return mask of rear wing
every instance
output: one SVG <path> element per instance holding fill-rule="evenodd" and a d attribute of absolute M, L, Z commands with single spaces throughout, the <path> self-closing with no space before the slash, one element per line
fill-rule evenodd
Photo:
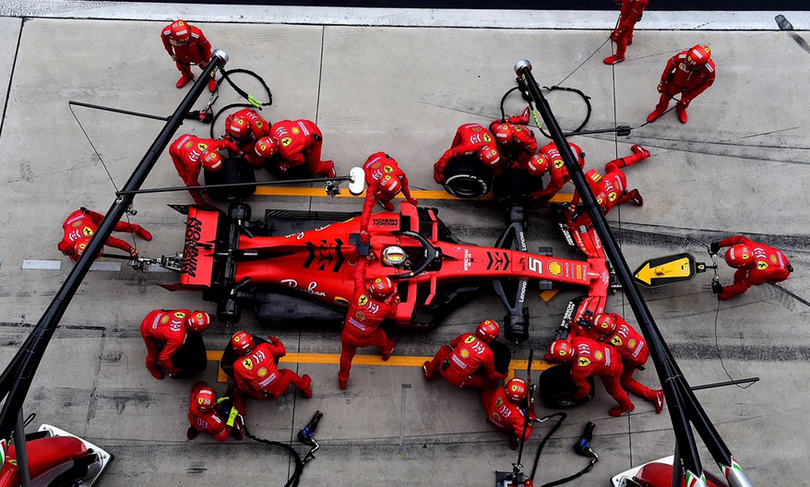
<path fill-rule="evenodd" d="M 186 226 L 185 239 L 181 267 L 180 286 L 211 287 L 213 283 L 216 241 L 220 218 L 225 215 L 218 210 L 208 210 L 192 206 L 189 210 Z"/>

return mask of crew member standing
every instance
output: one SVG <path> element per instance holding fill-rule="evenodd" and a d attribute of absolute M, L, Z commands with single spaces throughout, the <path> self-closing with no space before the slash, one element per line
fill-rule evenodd
<path fill-rule="evenodd" d="M 713 292 L 719 295 L 719 299 L 725 300 L 743 293 L 748 290 L 751 286 L 766 283 L 776 283 L 786 280 L 793 271 L 791 264 L 782 251 L 764 244 L 753 241 L 742 235 L 737 235 L 711 244 L 710 251 L 715 254 L 719 252 L 720 248 L 731 246 L 726 252 L 725 259 L 728 265 L 737 269 L 734 275 L 734 284 L 725 287 L 716 282 L 712 286 Z"/>
<path fill-rule="evenodd" d="M 400 297 L 395 292 L 393 282 L 387 277 L 382 277 L 371 280 L 365 279 L 365 271 L 368 262 L 368 258 L 360 257 L 354 273 L 354 294 L 347 313 L 341 337 L 342 347 L 338 377 L 340 389 L 346 389 L 350 373 L 352 361 L 359 347 L 376 347 L 382 356 L 382 361 L 388 361 L 395 347 L 396 343 L 379 327 L 384 320 L 395 318 L 396 310 Z"/>
<path fill-rule="evenodd" d="M 652 113 L 648 116 L 647 121 L 652 122 L 664 114 L 669 104 L 669 100 L 680 93 L 681 97 L 676 105 L 676 109 L 680 123 L 686 123 L 688 119 L 686 109 L 694 98 L 701 94 L 713 84 L 716 76 L 715 65 L 711 58 L 711 51 L 709 47 L 703 44 L 699 44 L 688 50 L 680 52 L 669 60 L 657 88 L 661 94 L 659 102 Z"/>
<path fill-rule="evenodd" d="M 505 375 L 495 370 L 495 357 L 489 345 L 498 337 L 500 328 L 498 324 L 493 320 L 486 319 L 479 324 L 475 334 L 465 333 L 453 339 L 449 345 L 442 346 L 431 361 L 426 361 L 423 365 L 424 374 L 426 379 L 431 379 L 437 369 L 450 384 L 456 387 L 479 388 L 493 387 L 499 382 L 504 379 Z"/>
<path fill-rule="evenodd" d="M 225 136 L 238 144 L 240 151 L 245 154 L 245 158 L 250 164 L 256 168 L 261 168 L 264 162 L 254 151 L 256 141 L 262 137 L 270 135 L 271 124 L 255 111 L 249 108 L 245 108 L 227 116 L 225 123 Z"/>
<path fill-rule="evenodd" d="M 334 162 L 330 160 L 322 161 L 321 154 L 323 139 L 323 135 L 315 123 L 308 120 L 283 120 L 272 125 L 269 136 L 260 138 L 255 145 L 255 152 L 261 161 L 266 162 L 269 158 L 275 165 L 275 170 L 282 176 L 287 176 L 295 167 L 306 167 L 312 174 L 328 177 L 336 177 Z"/>
<path fill-rule="evenodd" d="M 527 408 L 527 401 L 528 387 L 524 379 L 516 377 L 510 380 L 503 386 L 496 389 L 481 389 L 481 401 L 487 416 L 487 422 L 499 429 L 510 432 L 510 449 L 516 450 L 521 438 L 527 442 L 532 432 L 532 424 L 525 425 L 526 419 L 524 412 Z M 534 419 L 533 406 L 529 412 L 529 418 Z"/>
<path fill-rule="evenodd" d="M 98 228 L 105 216 L 83 207 L 70 214 L 63 224 L 64 238 L 58 243 L 58 248 L 63 254 L 68 256 L 75 262 L 83 254 L 94 234 L 98 231 Z M 114 228 L 115 231 L 135 234 L 147 241 L 152 241 L 152 234 L 139 225 L 119 221 Z M 125 241 L 112 236 L 107 239 L 106 245 L 120 249 L 128 253 L 134 258 L 138 258 L 138 251 Z"/>
<path fill-rule="evenodd" d="M 412 197 L 407 176 L 399 167 L 398 162 L 385 152 L 378 152 L 370 156 L 363 166 L 367 188 L 361 219 L 361 241 L 368 244 L 369 236 L 367 232 L 370 218 L 374 205 L 378 202 L 388 211 L 394 211 L 395 207 L 390 201 L 401 192 L 405 196 L 406 200 L 414 206 L 418 204 L 418 200 Z"/>
<path fill-rule="evenodd" d="M 489 131 L 479 124 L 475 123 L 469 123 L 459 127 L 453 140 L 451 146 L 434 165 L 434 180 L 439 184 L 444 184 L 445 180 L 444 171 L 448 163 L 453 159 L 460 156 L 475 154 L 485 167 L 496 167 L 500 159 L 500 153 L 492 135 Z"/>
<path fill-rule="evenodd" d="M 241 155 L 240 147 L 234 142 L 225 138 L 217 140 L 200 138 L 189 134 L 183 134 L 170 145 L 169 153 L 178 173 L 188 187 L 200 186 L 198 180 L 201 167 L 212 172 L 216 172 L 222 169 L 223 161 L 217 150 L 227 149 Z M 197 205 L 204 205 L 205 203 L 200 190 L 188 189 L 189 193 Z"/>
<path fill-rule="evenodd" d="M 182 74 L 176 85 L 177 88 L 181 88 L 194 78 L 190 68 L 192 64 L 198 65 L 202 70 L 206 69 L 211 58 L 211 45 L 200 29 L 182 20 L 176 20 L 162 30 L 161 37 L 164 47 L 169 55 L 176 63 L 177 68 Z M 217 85 L 212 72 L 212 77 L 209 81 L 209 88 L 211 92 L 215 91 Z"/>
<path fill-rule="evenodd" d="M 300 377 L 289 369 L 280 369 L 276 366 L 275 359 L 286 355 L 286 350 L 282 342 L 277 337 L 269 337 L 271 342 L 254 345 L 253 337 L 248 333 L 241 331 L 232 336 L 231 344 L 237 355 L 244 358 L 235 362 L 233 366 L 234 377 L 238 388 L 240 392 L 259 399 L 271 400 L 283 394 L 290 383 L 302 391 L 304 397 L 308 398 L 312 397 L 312 379 L 306 374 Z"/>
<path fill-rule="evenodd" d="M 615 30 L 611 34 L 611 38 L 616 44 L 616 53 L 604 59 L 604 63 L 610 65 L 622 62 L 625 58 L 627 46 L 632 44 L 635 24 L 641 20 L 644 10 L 649 2 L 649 0 L 621 0 L 621 13 L 619 23 Z"/>
<path fill-rule="evenodd" d="M 164 369 L 172 378 L 179 378 L 182 370 L 175 365 L 172 359 L 187 340 L 187 333 L 200 333 L 209 328 L 211 321 L 211 316 L 207 313 L 200 311 L 191 312 L 185 309 L 176 310 L 155 310 L 146 315 L 140 327 L 141 334 L 147 348 L 146 367 L 155 379 L 160 380 L 164 378 Z"/>

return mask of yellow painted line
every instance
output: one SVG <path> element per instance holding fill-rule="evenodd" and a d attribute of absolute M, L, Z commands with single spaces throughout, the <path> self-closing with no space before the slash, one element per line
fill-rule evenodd
<path fill-rule="evenodd" d="M 255 194 L 263 196 L 282 196 L 305 197 L 326 197 L 328 196 L 323 188 L 286 187 L 274 186 L 257 187 Z M 432 200 L 462 200 L 453 196 L 442 190 L 413 190 L 411 192 L 413 197 L 417 199 Z M 558 194 L 553 197 L 551 201 L 557 203 L 570 202 L 572 198 L 573 194 Z M 346 188 L 342 188 L 339 195 L 341 197 L 361 198 L 365 195 L 353 196 Z M 493 200 L 493 195 L 490 193 L 476 201 L 489 201 Z M 404 195 L 400 194 L 396 198 L 403 199 Z"/>
<path fill-rule="evenodd" d="M 540 293 L 540 297 L 546 302 L 550 301 L 559 291 L 559 289 L 550 289 L 552 290 L 547 290 Z"/>

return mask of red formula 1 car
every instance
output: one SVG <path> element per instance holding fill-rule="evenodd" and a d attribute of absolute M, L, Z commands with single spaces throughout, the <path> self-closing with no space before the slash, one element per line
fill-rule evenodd
<path fill-rule="evenodd" d="M 416 207 L 402 202 L 401 213 L 385 212 L 373 214 L 369 231 L 371 238 L 370 248 L 360 243 L 357 213 L 268 210 L 263 220 L 251 220 L 251 207 L 235 202 L 227 212 L 189 207 L 184 251 L 175 258 L 161 258 L 162 265 L 181 271 L 180 284 L 164 285 L 169 290 L 202 290 L 204 299 L 218 303 L 217 319 L 226 322 L 238 322 L 244 305 L 254 306 L 256 320 L 267 325 L 286 323 L 295 325 L 342 324 L 349 300 L 353 295 L 353 273 L 358 260 L 370 252 L 379 257 L 388 246 L 400 246 L 409 257 L 403 267 L 388 267 L 378 258 L 367 267 L 367 277 L 390 276 L 397 280 L 401 300 L 394 325 L 404 328 L 429 328 L 437 326 L 455 309 L 491 288 L 500 298 L 507 312 L 504 319 L 507 339 L 517 342 L 528 338 L 528 311 L 524 303 L 529 281 L 539 281 L 541 288 L 549 288 L 555 283 L 587 287 L 588 295 L 569 313 L 575 318 L 587 309 L 596 314 L 603 310 L 611 279 L 611 274 L 598 240 L 593 234 L 589 246 L 582 245 L 589 259 L 581 261 L 527 253 L 525 234 L 526 222 L 522 206 L 514 205 L 507 212 L 508 227 L 493 247 L 483 247 L 459 241 L 437 216 L 438 209 Z"/>

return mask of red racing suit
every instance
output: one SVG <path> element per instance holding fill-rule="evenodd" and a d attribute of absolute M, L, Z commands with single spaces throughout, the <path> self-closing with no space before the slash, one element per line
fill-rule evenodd
<path fill-rule="evenodd" d="M 188 134 L 183 134 L 170 145 L 169 153 L 179 175 L 188 187 L 199 186 L 198 178 L 201 168 L 201 157 L 204 151 L 216 151 L 227 149 L 237 153 L 241 152 L 239 146 L 229 139 L 209 139 L 201 138 Z M 196 204 L 201 205 L 206 204 L 199 190 L 188 189 Z"/>
<path fill-rule="evenodd" d="M 343 330 L 341 336 L 342 349 L 340 359 L 339 380 L 346 382 L 349 378 L 352 361 L 358 347 L 376 347 L 383 356 L 389 355 L 395 346 L 395 342 L 387 337 L 385 331 L 379 328 L 380 324 L 387 319 L 395 317 L 399 297 L 395 292 L 385 301 L 380 301 L 373 298 L 367 290 L 367 284 L 365 278 L 365 270 L 368 260 L 361 257 L 355 270 L 354 279 L 355 291 L 347 313 Z"/>
<path fill-rule="evenodd" d="M 571 178 L 559 151 L 553 142 L 541 147 L 539 152 L 542 162 L 541 167 L 536 169 L 534 173 L 537 178 L 548 172 L 551 179 L 544 189 L 531 195 L 532 198 L 539 200 L 541 205 L 547 203 L 552 197 L 558 193 Z M 569 143 L 576 160 L 583 169 L 585 165 L 585 155 L 580 147 L 573 143 Z"/>
<path fill-rule="evenodd" d="M 468 155 L 476 153 L 484 147 L 496 147 L 492 134 L 486 129 L 478 123 L 470 123 L 462 125 L 458 128 L 450 148 L 441 157 L 434 165 L 434 179 L 438 184 L 442 184 L 444 180 L 444 171 L 450 160 L 463 155 Z"/>
<path fill-rule="evenodd" d="M 603 177 L 594 168 L 585 173 L 586 180 L 594 194 L 602 212 L 606 215 L 616 205 L 627 201 L 627 186 L 625 174 L 619 169 L 607 174 Z M 578 204 L 580 200 L 579 192 L 575 192 L 572 199 L 571 208 L 575 208 Z"/>
<path fill-rule="evenodd" d="M 531 130 L 524 124 L 520 124 L 515 121 L 518 117 L 511 117 L 505 122 L 498 120 L 492 121 L 489 127 L 490 132 L 494 132 L 496 126 L 506 123 L 512 126 L 514 137 L 511 142 L 505 145 L 496 140 L 497 146 L 501 154 L 500 165 L 500 170 L 495 170 L 496 173 L 505 168 L 510 168 L 515 162 L 523 168 L 537 150 L 537 142 Z"/>
<path fill-rule="evenodd" d="M 464 333 L 451 341 L 450 346 L 445 345 L 441 347 L 431 362 L 425 365 L 428 378 L 432 376 L 436 370 L 440 370 L 442 376 L 451 384 L 456 387 L 482 388 L 493 387 L 506 376 L 495 370 L 494 355 L 489 346 L 472 333 Z"/>
<path fill-rule="evenodd" d="M 85 209 L 80 209 L 71 213 L 63 224 L 64 237 L 58 244 L 58 248 L 63 254 L 67 255 L 74 261 L 78 261 L 79 257 L 75 251 L 76 242 L 82 238 L 90 237 L 97 232 L 98 226 L 102 221 L 104 216 L 96 212 Z M 136 233 L 143 238 L 151 241 L 151 235 L 139 225 L 119 221 L 116 225 L 114 231 L 130 233 Z M 126 241 L 110 236 L 105 244 L 122 250 L 132 255 L 135 249 Z"/>
<path fill-rule="evenodd" d="M 644 11 L 650 0 L 621 0 L 621 14 L 618 26 L 611 34 L 611 38 L 616 44 L 616 57 L 623 59 L 626 52 L 627 46 L 632 44 L 635 24 L 640 21 Z"/>
<path fill-rule="evenodd" d="M 266 120 L 253 109 L 245 108 L 227 116 L 225 123 L 226 128 L 230 125 L 233 118 L 240 116 L 245 118 L 249 124 L 246 135 L 242 139 L 234 141 L 245 155 L 245 159 L 254 167 L 259 168 L 263 165 L 263 161 L 259 157 L 254 151 L 254 146 L 256 141 L 261 138 L 270 135 L 271 126 L 267 120 Z"/>
<path fill-rule="evenodd" d="M 394 211 L 394 206 L 390 202 L 401 190 L 407 201 L 414 205 L 418 203 L 411 195 L 407 176 L 399 167 L 397 161 L 384 152 L 378 152 L 370 156 L 363 166 L 367 188 L 361 219 L 361 232 L 367 231 L 372 211 L 376 202 L 379 201 L 387 211 Z M 381 187 L 381 181 L 387 176 L 398 179 L 402 189 L 394 194 Z"/>
<path fill-rule="evenodd" d="M 179 309 L 177 310 L 154 310 L 147 314 L 141 324 L 140 330 L 147 349 L 146 367 L 155 378 L 162 379 L 163 373 L 160 368 L 161 367 L 172 376 L 177 374 L 181 371 L 172 365 L 172 358 L 179 348 L 185 343 L 187 335 L 186 322 L 191 313 L 188 309 Z"/>
<path fill-rule="evenodd" d="M 192 390 L 188 418 L 191 425 L 196 430 L 210 434 L 214 436 L 218 442 L 225 442 L 230 435 L 232 429 L 220 417 L 216 409 L 212 408 L 210 411 L 204 412 L 199 410 L 199 406 L 195 401 L 196 394 L 202 389 L 208 386 L 203 382 L 199 382 Z"/>
<path fill-rule="evenodd" d="M 751 240 L 744 236 L 739 235 L 720 240 L 720 247 L 744 244 L 749 246 L 754 257 L 749 267 L 737 269 L 734 275 L 734 284 L 724 287 L 718 298 L 723 299 L 728 299 L 743 293 L 752 286 L 769 282 L 774 283 L 786 280 L 790 274 L 788 267 L 790 263 L 787 257 L 779 250 Z"/>
<path fill-rule="evenodd" d="M 306 164 L 308 168 L 313 174 L 334 176 L 334 163 L 330 161 L 321 161 L 321 153 L 323 136 L 316 124 L 307 120 L 283 120 L 271 126 L 271 134 L 278 143 L 278 153 L 276 157 L 282 160 L 277 167 L 282 174 L 293 168 Z"/>
<path fill-rule="evenodd" d="M 525 428 L 525 435 L 524 437 L 525 416 L 519 405 L 514 403 L 507 398 L 504 386 L 494 389 L 483 389 L 481 392 L 481 401 L 487 416 L 487 422 L 499 429 L 510 432 L 512 449 L 516 449 L 519 440 L 522 436 L 523 441 L 528 441 L 532 431 L 532 426 L 531 421 Z"/>
<path fill-rule="evenodd" d="M 692 71 L 687 68 L 686 60 L 688 51 L 683 51 L 669 59 L 660 80 L 661 96 L 659 101 L 654 110 L 660 114 L 665 112 L 669 104 L 669 99 L 681 93 L 681 99 L 677 103 L 679 109 L 684 110 L 688 107 L 691 101 L 707 89 L 714 83 L 716 75 L 714 62 L 710 60 L 698 70 Z"/>
<path fill-rule="evenodd" d="M 238 389 L 242 392 L 259 399 L 273 399 L 283 394 L 290 383 L 294 386 L 306 392 L 312 384 L 288 369 L 278 369 L 274 359 L 286 356 L 286 350 L 282 342 L 275 337 L 270 337 L 273 343 L 259 343 L 252 352 L 234 363 L 234 375 Z"/>
<path fill-rule="evenodd" d="M 620 381 L 621 385 L 624 389 L 654 403 L 658 392 L 638 382 L 632 377 L 635 370 L 645 364 L 649 355 L 649 349 L 642 335 L 634 329 L 620 316 L 614 313 L 607 313 L 617 320 L 617 329 L 613 334 L 604 337 L 604 342 L 611 344 L 621 357 L 624 369 Z"/>
<path fill-rule="evenodd" d="M 161 38 L 165 49 L 169 55 L 175 58 L 177 69 L 191 78 L 190 64 L 196 64 L 204 70 L 211 58 L 211 45 L 199 28 L 189 25 L 191 32 L 191 39 L 185 43 L 176 42 L 171 35 L 171 24 L 162 29 Z"/>
<path fill-rule="evenodd" d="M 578 393 L 574 395 L 572 399 L 584 399 L 590 391 L 590 385 L 586 379 L 591 376 L 599 376 L 607 392 L 619 403 L 619 407 L 611 410 L 612 416 L 614 411 L 624 412 L 634 407 L 626 392 L 621 386 L 620 379 L 623 373 L 623 366 L 621 357 L 612 346 L 600 343 L 593 340 L 581 337 L 576 337 L 571 340 L 575 350 L 572 365 L 572 378 L 578 389 Z"/>

